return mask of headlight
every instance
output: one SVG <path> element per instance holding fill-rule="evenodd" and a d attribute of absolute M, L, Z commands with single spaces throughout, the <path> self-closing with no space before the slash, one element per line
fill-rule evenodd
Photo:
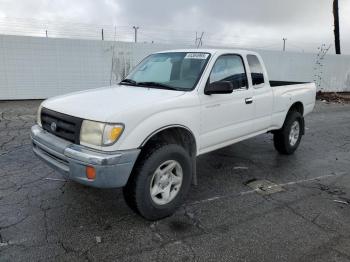
<path fill-rule="evenodd" d="M 88 120 L 84 120 L 81 127 L 80 136 L 80 143 L 83 145 L 108 146 L 114 144 L 118 139 L 122 133 L 124 128 L 123 124 L 110 124 L 92 121 Z"/>
<path fill-rule="evenodd" d="M 37 112 L 37 124 L 41 127 L 42 127 L 41 118 L 42 104 L 40 104 L 40 105 Z"/>

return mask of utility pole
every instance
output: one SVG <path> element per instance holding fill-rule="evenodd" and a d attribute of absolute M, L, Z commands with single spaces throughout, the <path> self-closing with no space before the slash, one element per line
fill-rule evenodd
<path fill-rule="evenodd" d="M 204 32 L 202 32 L 200 37 L 198 37 L 198 33 L 196 31 L 196 37 L 195 44 L 197 48 L 198 48 L 203 45 L 203 41 L 202 41 L 204 34 Z"/>
<path fill-rule="evenodd" d="M 334 24 L 334 30 L 335 42 L 335 46 L 336 54 L 340 55 L 341 53 L 340 40 L 340 36 L 339 19 L 339 7 L 338 0 L 333 0 L 333 6 Z"/>
<path fill-rule="evenodd" d="M 137 35 L 139 27 L 133 26 L 135 37 L 134 35 L 135 43 L 137 43 Z"/>
<path fill-rule="evenodd" d="M 287 38 L 283 38 L 283 50 L 285 53 L 286 49 L 286 44 Z"/>

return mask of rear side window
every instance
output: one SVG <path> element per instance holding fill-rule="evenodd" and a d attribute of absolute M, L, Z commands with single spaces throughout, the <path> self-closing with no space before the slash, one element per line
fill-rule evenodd
<path fill-rule="evenodd" d="M 264 78 L 263 69 L 259 60 L 257 56 L 253 55 L 248 55 L 247 58 L 251 73 L 252 82 L 253 86 L 264 84 Z"/>
<path fill-rule="evenodd" d="M 247 88 L 248 84 L 247 77 L 245 70 L 243 61 L 241 57 L 237 55 L 223 55 L 218 58 L 212 70 L 210 77 L 210 83 L 222 81 L 228 81 L 232 83 L 235 89 Z"/>

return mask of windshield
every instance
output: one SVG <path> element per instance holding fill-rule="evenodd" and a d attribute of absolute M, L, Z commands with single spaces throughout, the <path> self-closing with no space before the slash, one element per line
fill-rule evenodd
<path fill-rule="evenodd" d="M 193 90 L 198 82 L 206 64 L 209 60 L 210 54 L 206 53 L 192 52 L 172 52 L 170 53 L 163 53 L 153 54 L 144 59 L 121 83 L 129 85 L 168 89 L 186 91 Z"/>

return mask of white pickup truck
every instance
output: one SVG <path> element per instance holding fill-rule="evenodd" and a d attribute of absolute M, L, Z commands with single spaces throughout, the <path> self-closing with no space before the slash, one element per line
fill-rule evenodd
<path fill-rule="evenodd" d="M 85 185 L 101 188 L 115 188 L 122 187 L 127 204 L 146 219 L 155 220 L 171 215 L 183 202 L 192 182 L 196 184 L 196 157 L 212 151 L 267 132 L 273 133 L 275 147 L 280 154 L 292 154 L 297 148 L 304 133 L 304 117 L 314 109 L 316 88 L 314 83 L 299 83 L 275 81 L 269 81 L 261 56 L 254 52 L 238 50 L 211 50 L 187 49 L 169 51 L 152 54 L 144 59 L 128 76 L 117 85 L 65 95 L 44 101 L 38 110 L 37 125 L 32 127 L 31 132 L 34 153 L 68 178 Z"/>

